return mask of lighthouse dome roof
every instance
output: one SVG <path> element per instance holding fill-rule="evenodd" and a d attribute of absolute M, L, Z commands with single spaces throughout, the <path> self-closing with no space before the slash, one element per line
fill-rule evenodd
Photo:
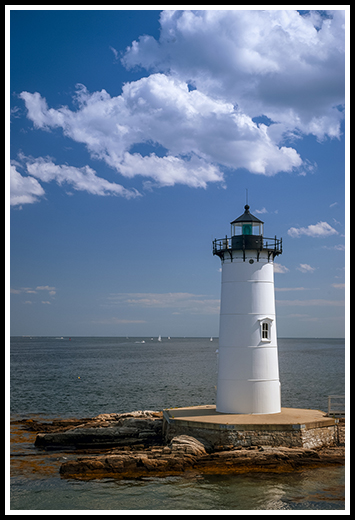
<path fill-rule="evenodd" d="M 231 222 L 231 224 L 234 224 L 240 222 L 254 222 L 261 223 L 265 223 L 250 213 L 249 209 L 250 209 L 249 205 L 247 203 L 244 208 L 245 210 L 243 214 Z"/>

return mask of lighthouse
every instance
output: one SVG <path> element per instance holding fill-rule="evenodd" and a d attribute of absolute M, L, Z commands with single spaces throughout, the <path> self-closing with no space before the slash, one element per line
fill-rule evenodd
<path fill-rule="evenodd" d="M 274 285 L 274 258 L 282 252 L 282 239 L 263 237 L 264 222 L 251 214 L 249 206 L 245 205 L 243 214 L 231 222 L 231 236 L 213 240 L 213 254 L 220 257 L 222 268 L 220 321 L 218 357 L 218 374 L 216 408 L 217 412 L 235 414 L 273 414 L 281 412 L 281 405 L 276 324 Z"/>

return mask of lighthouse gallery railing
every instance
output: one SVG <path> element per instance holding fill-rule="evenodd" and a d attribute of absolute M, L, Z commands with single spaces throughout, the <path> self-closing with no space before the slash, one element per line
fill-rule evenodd
<path fill-rule="evenodd" d="M 273 238 L 268 238 L 261 236 L 260 237 L 258 249 L 260 251 L 262 250 L 273 251 L 275 256 L 282 253 L 282 238 L 278 239 L 276 236 Z M 226 236 L 225 238 L 219 239 L 215 239 L 213 242 L 213 254 L 218 255 L 221 253 L 232 249 L 232 238 Z M 242 247 L 243 250 L 248 248 Z"/>
<path fill-rule="evenodd" d="M 328 398 L 328 416 L 339 417 L 344 417 L 345 415 L 345 395 L 329 395 Z"/>

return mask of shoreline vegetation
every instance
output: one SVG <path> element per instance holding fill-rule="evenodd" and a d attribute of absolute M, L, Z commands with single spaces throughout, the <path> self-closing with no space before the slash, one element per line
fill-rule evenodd
<path fill-rule="evenodd" d="M 86 479 L 106 477 L 123 478 L 137 478 L 147 476 L 160 476 L 181 475 L 185 473 L 224 474 L 239 474 L 251 472 L 269 472 L 280 473 L 331 465 L 345 465 L 345 419 L 340 419 L 338 426 L 337 444 L 316 449 L 264 446 L 218 446 L 188 435 L 178 435 L 166 442 L 163 433 L 163 411 L 136 411 L 128 413 L 111 413 L 85 418 L 55 419 L 49 422 L 32 419 L 13 420 L 22 431 L 32 432 L 35 437 L 34 445 L 41 452 L 59 453 L 67 455 L 59 468 L 60 477 L 67 478 Z"/>

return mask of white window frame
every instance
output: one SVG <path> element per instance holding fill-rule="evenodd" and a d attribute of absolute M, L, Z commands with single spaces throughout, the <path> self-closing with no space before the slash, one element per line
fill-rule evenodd
<path fill-rule="evenodd" d="M 265 342 L 270 343 L 271 341 L 271 330 L 273 319 L 269 318 L 270 317 L 267 317 L 259 319 L 260 327 L 260 338 L 261 342 Z M 264 325 L 268 326 L 265 329 Z M 265 336 L 265 331 L 267 337 L 263 337 Z"/>
<path fill-rule="evenodd" d="M 270 331 L 269 328 L 269 324 L 268 322 L 264 320 L 261 324 L 262 326 L 262 340 L 268 340 L 269 338 Z"/>

